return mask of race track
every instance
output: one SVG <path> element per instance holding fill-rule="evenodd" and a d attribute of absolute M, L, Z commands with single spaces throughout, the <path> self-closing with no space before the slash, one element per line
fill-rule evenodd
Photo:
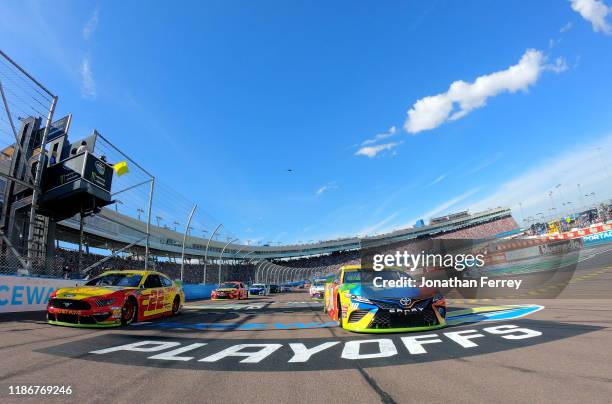
<path fill-rule="evenodd" d="M 369 335 L 353 334 L 336 327 L 321 310 L 321 304 L 311 302 L 306 293 L 299 291 L 238 302 L 190 302 L 180 316 L 118 329 L 94 330 L 48 326 L 40 313 L 5 316 L 0 321 L 0 397 L 3 402 L 39 402 L 41 397 L 8 395 L 10 385 L 71 385 L 72 395 L 44 398 L 54 402 L 175 402 L 445 402 L 609 402 L 612 391 L 612 253 L 608 252 L 581 262 L 570 284 L 558 298 L 514 301 L 477 301 L 451 300 L 449 305 L 453 310 L 504 305 L 529 305 L 526 313 L 515 307 L 498 316 L 464 317 L 453 326 L 425 333 Z"/>

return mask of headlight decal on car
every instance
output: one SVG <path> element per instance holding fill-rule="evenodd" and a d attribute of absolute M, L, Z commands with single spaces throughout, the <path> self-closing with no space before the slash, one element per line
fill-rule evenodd
<path fill-rule="evenodd" d="M 115 301 L 115 298 L 107 298 L 105 299 L 97 299 L 96 298 L 95 303 L 97 307 L 104 307 L 112 305 Z"/>

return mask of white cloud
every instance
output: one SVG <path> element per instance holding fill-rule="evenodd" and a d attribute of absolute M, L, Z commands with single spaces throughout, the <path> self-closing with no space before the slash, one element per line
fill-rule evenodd
<path fill-rule="evenodd" d="M 394 219 L 398 214 L 398 212 L 395 212 L 387 217 L 372 225 L 362 229 L 358 234 L 359 237 L 364 237 L 372 234 L 378 231 L 379 231 L 386 225 Z M 387 232 L 387 230 L 382 230 L 383 233 Z"/>
<path fill-rule="evenodd" d="M 560 73 L 565 71 L 569 68 L 567 63 L 565 59 L 561 57 L 556 58 L 556 59 L 554 64 L 548 64 L 545 69 L 552 71 L 556 73 Z"/>
<path fill-rule="evenodd" d="M 85 40 L 88 40 L 93 34 L 96 30 L 98 26 L 98 19 L 99 11 L 96 7 L 92 15 L 89 19 L 85 24 L 82 31 L 82 35 Z"/>
<path fill-rule="evenodd" d="M 411 220 L 403 223 L 393 223 L 389 225 L 397 216 L 399 212 L 396 212 L 374 224 L 361 230 L 357 235 L 361 237 L 369 235 L 375 232 L 383 234 L 391 232 L 397 229 L 404 229 L 413 226 L 417 220 L 422 219 L 427 220 L 440 214 L 444 213 L 461 202 L 465 200 L 480 190 L 480 188 L 473 188 L 458 196 L 452 198 Z"/>
<path fill-rule="evenodd" d="M 329 183 L 319 188 L 315 193 L 317 197 L 328 191 L 335 189 L 339 188 L 338 187 L 335 183 Z"/>
<path fill-rule="evenodd" d="M 439 176 L 430 183 L 428 184 L 429 186 L 434 185 L 442 181 L 446 178 L 447 174 L 446 173 Z"/>
<path fill-rule="evenodd" d="M 471 196 L 480 190 L 480 188 L 473 188 L 460 195 L 450 199 L 442 203 L 430 210 L 422 214 L 418 217 L 411 220 L 402 227 L 406 227 L 414 225 L 417 220 L 422 219 L 427 220 L 438 215 L 442 213 L 446 213 L 450 208 L 458 204 Z"/>
<path fill-rule="evenodd" d="M 559 31 L 561 33 L 563 33 L 569 31 L 573 26 L 572 22 L 569 22 L 563 26 Z"/>
<path fill-rule="evenodd" d="M 85 57 L 82 61 L 80 68 L 81 82 L 81 93 L 82 97 L 88 99 L 92 99 L 96 98 L 97 94 L 96 89 L 96 84 L 93 78 L 89 57 Z"/>
<path fill-rule="evenodd" d="M 381 152 L 386 150 L 390 150 L 396 147 L 401 143 L 398 142 L 389 142 L 391 143 L 382 144 L 374 146 L 366 146 L 359 149 L 354 155 L 361 155 L 366 156 L 370 158 L 374 157 Z"/>
<path fill-rule="evenodd" d="M 607 6 L 603 1 L 595 0 L 571 0 L 571 5 L 572 9 L 580 14 L 583 18 L 591 23 L 594 31 L 597 32 L 602 32 L 606 34 L 612 34 L 612 25 L 605 19 L 612 11 L 612 7 Z"/>
<path fill-rule="evenodd" d="M 465 174 L 465 175 L 469 176 L 481 171 L 495 163 L 502 158 L 502 153 L 498 153 L 492 157 L 485 160 L 479 164 L 476 165 L 471 167 Z"/>
<path fill-rule="evenodd" d="M 383 133 L 377 134 L 374 138 L 366 140 L 360 144 L 363 146 L 376 143 L 381 140 L 388 138 L 395 135 L 397 132 L 397 128 L 393 125 L 388 131 Z"/>
<path fill-rule="evenodd" d="M 406 131 L 413 134 L 426 130 L 431 130 L 448 121 L 456 120 L 465 116 L 473 110 L 485 106 L 488 99 L 504 92 L 514 93 L 518 91 L 525 91 L 537 82 L 542 72 L 547 69 L 545 56 L 540 50 L 528 49 L 521 58 L 518 64 L 511 66 L 507 69 L 478 77 L 473 83 L 467 83 L 461 80 L 452 83 L 447 92 L 432 96 L 425 97 L 417 101 L 408 112 L 408 116 L 404 125 Z"/>
<path fill-rule="evenodd" d="M 553 196 L 557 209 L 562 209 L 561 203 L 569 201 L 572 208 L 577 209 L 584 201 L 584 194 L 595 191 L 598 198 L 609 198 L 612 193 L 612 182 L 605 158 L 612 149 L 612 135 L 603 138 L 596 144 L 588 144 L 569 148 L 564 152 L 557 153 L 552 157 L 542 160 L 532 167 L 515 177 L 504 182 L 488 196 L 471 206 L 471 210 L 479 210 L 501 206 L 512 208 L 515 214 L 520 213 L 519 203 L 521 203 L 526 216 L 541 212 L 545 214 L 550 214 L 551 202 L 548 192 L 554 190 Z M 597 152 L 596 147 L 601 147 L 603 156 Z M 558 184 L 562 184 L 561 188 L 554 188 Z M 576 185 L 581 184 L 581 189 Z"/>

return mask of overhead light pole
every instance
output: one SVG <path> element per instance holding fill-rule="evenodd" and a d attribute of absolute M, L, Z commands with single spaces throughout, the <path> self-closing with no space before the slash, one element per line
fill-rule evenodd
<path fill-rule="evenodd" d="M 279 268 L 277 272 L 277 283 L 282 284 L 284 281 L 284 270 L 285 268 L 281 266 L 279 266 Z"/>
<path fill-rule="evenodd" d="M 219 286 L 221 283 L 221 277 L 222 261 L 223 255 L 225 251 L 229 244 L 238 240 L 237 238 L 235 239 L 230 239 L 224 246 L 222 250 L 219 258 L 218 269 L 218 280 Z"/>
<path fill-rule="evenodd" d="M 259 280 L 258 271 L 259 271 L 259 267 L 263 261 L 261 260 L 260 260 L 255 264 L 254 277 L 256 284 Z M 251 264 L 254 260 L 257 260 L 257 258 L 253 258 L 247 261 L 247 265 Z"/>
<path fill-rule="evenodd" d="M 258 282 L 264 282 L 265 284 L 265 279 L 263 275 L 263 270 L 267 264 L 268 262 L 264 260 L 262 260 L 258 262 L 256 270 L 256 277 Z"/>
<path fill-rule="evenodd" d="M 186 243 L 186 239 L 190 228 L 190 224 L 194 214 L 197 207 L 197 203 L 196 205 L 195 203 L 189 215 L 185 232 L 183 236 L 182 249 L 181 258 L 180 277 L 181 281 L 183 281 L 184 269 L 185 251 Z M 158 221 L 158 228 L 159 226 L 159 221 L 160 217 L 158 216 L 157 215 Z"/>
<path fill-rule="evenodd" d="M 281 266 L 278 266 L 277 281 L 277 283 L 282 284 L 283 281 L 284 283 L 284 277 L 285 267 Z"/>
<path fill-rule="evenodd" d="M 260 268 L 261 278 L 266 282 L 264 283 L 269 284 L 271 283 L 270 280 L 268 267 L 272 265 L 272 263 L 268 261 L 265 261 L 265 264 Z"/>
<path fill-rule="evenodd" d="M 217 232 L 223 225 L 221 222 L 215 229 L 207 241 L 204 258 L 203 280 L 203 284 L 207 283 L 206 282 L 207 268 L 207 260 L 210 242 Z"/>
<path fill-rule="evenodd" d="M 274 273 L 276 268 L 274 263 L 270 262 L 270 266 L 266 268 L 267 272 L 266 278 L 268 279 L 268 283 L 273 283 L 274 281 Z"/>

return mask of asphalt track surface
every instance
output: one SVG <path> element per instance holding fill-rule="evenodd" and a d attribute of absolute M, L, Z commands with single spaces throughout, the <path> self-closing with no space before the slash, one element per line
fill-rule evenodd
<path fill-rule="evenodd" d="M 0 401 L 5 402 L 123 402 L 127 403 L 250 402 L 387 402 L 609 402 L 612 395 L 612 251 L 581 262 L 570 284 L 558 298 L 503 301 L 451 300 L 449 306 L 456 309 L 506 304 L 531 304 L 546 307 L 525 317 L 487 322 L 472 322 L 425 333 L 382 335 L 353 334 L 332 326 L 318 303 L 312 303 L 304 291 L 251 299 L 236 306 L 228 306 L 228 302 L 190 302 L 181 315 L 155 322 L 117 329 L 95 330 L 48 326 L 41 313 L 4 316 L 0 320 Z M 9 385 L 46 385 L 71 386 L 73 394 L 60 396 L 9 396 Z M 266 344 L 274 352 L 260 355 L 258 363 L 242 363 L 250 356 L 215 358 L 215 354 L 239 344 Z M 336 343 L 300 362 L 293 362 L 297 343 L 311 349 L 326 342 Z M 152 340 L 152 345 L 140 345 L 141 351 L 90 352 Z M 424 340 L 435 341 L 409 349 L 401 338 L 430 334 Z M 250 347 L 239 352 L 257 352 L 264 348 Z M 515 332 L 517 328 L 525 330 L 502 335 L 500 330 Z M 154 357 L 175 350 L 174 355 Z M 522 339 L 503 338 L 518 334 Z"/>

